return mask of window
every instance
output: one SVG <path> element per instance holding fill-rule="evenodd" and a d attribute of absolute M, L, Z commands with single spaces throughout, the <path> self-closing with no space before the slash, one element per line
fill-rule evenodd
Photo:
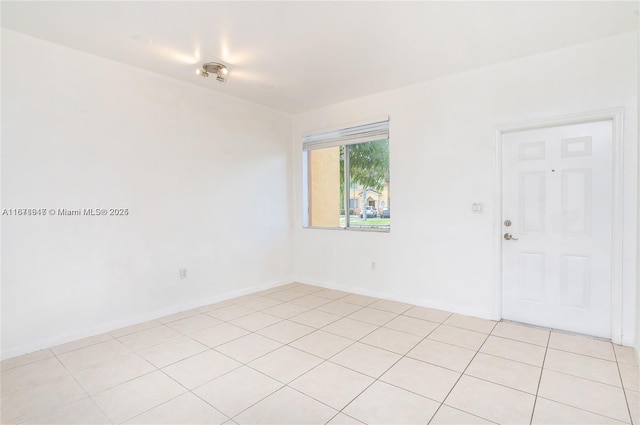
<path fill-rule="evenodd" d="M 391 222 L 390 213 L 390 185 L 388 119 L 378 122 L 308 135 L 303 138 L 304 220 L 304 227 L 383 230 L 389 231 Z"/>

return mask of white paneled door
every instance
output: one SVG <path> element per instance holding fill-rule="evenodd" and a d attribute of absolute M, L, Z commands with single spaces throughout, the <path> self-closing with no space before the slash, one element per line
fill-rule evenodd
<path fill-rule="evenodd" d="M 502 135 L 503 166 L 502 257 L 503 305 L 502 317 L 506 319 L 611 339 L 611 330 L 613 162 L 613 132 L 612 121 L 600 121 L 506 133 Z"/>

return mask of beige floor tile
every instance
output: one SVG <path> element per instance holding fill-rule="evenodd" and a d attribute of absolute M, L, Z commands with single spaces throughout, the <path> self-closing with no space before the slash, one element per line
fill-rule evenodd
<path fill-rule="evenodd" d="M 535 396 L 496 384 L 465 375 L 461 378 L 445 401 L 445 404 L 471 414 L 502 424 L 524 424 L 529 423 L 533 409 Z"/>
<path fill-rule="evenodd" d="M 324 290 L 325 288 L 317 286 L 300 283 L 296 282 L 290 289 L 294 290 L 298 292 L 302 292 L 307 294 L 311 294 Z"/>
<path fill-rule="evenodd" d="M 288 383 L 323 362 L 324 360 L 318 357 L 288 346 L 284 346 L 251 362 L 247 365 L 283 383 Z"/>
<path fill-rule="evenodd" d="M 487 336 L 486 334 L 446 325 L 441 325 L 426 338 L 429 339 L 434 340 L 450 344 L 477 351 L 481 347 Z"/>
<path fill-rule="evenodd" d="M 181 338 L 182 334 L 166 326 L 162 325 L 157 327 L 152 328 L 124 336 L 118 338 L 124 345 L 135 351 L 139 351 L 146 348 L 165 342 L 172 339 Z"/>
<path fill-rule="evenodd" d="M 228 357 L 213 350 L 208 350 L 173 364 L 164 368 L 163 371 L 185 387 L 192 389 L 197 387 L 228 372 L 241 366 L 240 363 Z"/>
<path fill-rule="evenodd" d="M 261 373 L 244 366 L 209 382 L 193 391 L 218 410 L 230 417 L 233 417 L 265 397 L 282 387 L 281 383 L 268 377 Z"/>
<path fill-rule="evenodd" d="M 238 304 L 242 302 L 260 297 L 266 295 L 266 293 L 271 290 L 266 290 L 262 292 L 264 293 L 255 292 L 257 293 L 251 293 L 236 297 L 229 301 L 233 301 L 233 304 Z M 270 288 L 274 291 L 272 292 L 277 292 L 283 289 L 281 288 Z"/>
<path fill-rule="evenodd" d="M 520 362 L 539 367 L 542 367 L 545 358 L 546 348 L 541 346 L 510 339 L 495 336 L 491 335 L 481 347 L 480 352 Z"/>
<path fill-rule="evenodd" d="M 622 346 L 616 344 L 612 344 L 616 355 L 617 362 L 624 364 L 628 364 L 630 365 L 637 366 L 638 364 L 637 358 L 634 350 L 632 347 Z"/>
<path fill-rule="evenodd" d="M 367 306 L 379 300 L 378 298 L 363 295 L 355 294 L 351 294 L 340 299 L 341 301 L 358 305 L 363 306 Z"/>
<path fill-rule="evenodd" d="M 308 309 L 312 309 L 330 303 L 331 301 L 330 299 L 313 295 L 307 295 L 300 298 L 295 299 L 290 302 L 291 304 L 303 307 Z"/>
<path fill-rule="evenodd" d="M 341 316 L 346 316 L 355 312 L 356 311 L 361 309 L 362 307 L 355 304 L 347 303 L 339 300 L 337 301 L 333 301 L 327 304 L 321 305 L 317 309 L 325 312 Z"/>
<path fill-rule="evenodd" d="M 238 301 L 235 298 L 229 299 L 221 301 L 211 304 L 203 306 L 197 309 L 199 311 L 197 312 L 205 313 L 225 307 L 237 304 L 237 303 L 241 301 Z"/>
<path fill-rule="evenodd" d="M 403 315 L 412 317 L 424 320 L 440 323 L 444 322 L 452 313 L 445 311 L 424 307 L 419 306 L 415 306 L 410 309 L 404 312 Z"/>
<path fill-rule="evenodd" d="M 201 314 L 198 308 L 190 310 L 183 311 L 157 319 L 158 322 L 165 324 L 176 321 L 193 316 Z"/>
<path fill-rule="evenodd" d="M 630 391 L 632 390 L 625 391 L 629 409 L 631 414 L 632 422 L 635 425 L 640 424 L 640 392 Z"/>
<path fill-rule="evenodd" d="M 263 290 L 255 293 L 254 294 L 258 296 L 265 296 L 271 294 L 272 294 L 283 291 L 288 289 L 292 289 L 295 285 L 287 284 L 285 285 L 281 285 Z"/>
<path fill-rule="evenodd" d="M 227 421 L 227 417 L 215 409 L 198 397 L 191 393 L 185 393 L 138 416 L 127 421 L 126 424 L 172 425 L 177 424 L 190 424 L 194 425 L 198 424 L 205 425 L 221 424 Z"/>
<path fill-rule="evenodd" d="M 36 418 L 32 418 L 23 424 L 28 425 L 83 425 L 90 424 L 94 425 L 111 424 L 111 423 L 100 410 L 91 398 L 85 398 L 80 400 L 70 403 Z"/>
<path fill-rule="evenodd" d="M 614 424 L 620 424 L 625 423 L 616 420 L 579 409 L 563 404 L 538 397 L 535 406 L 532 424 L 542 424 L 551 425 L 564 424 L 568 425 L 599 424 L 605 425 Z"/>
<path fill-rule="evenodd" d="M 442 405 L 432 420 L 428 425 L 467 425 L 488 424 L 492 424 L 492 422 L 451 407 L 450 406 Z"/>
<path fill-rule="evenodd" d="M 265 309 L 263 312 L 285 319 L 295 316 L 304 312 L 308 310 L 308 308 L 300 306 L 290 303 L 284 303 L 276 306 Z"/>
<path fill-rule="evenodd" d="M 345 317 L 322 328 L 322 330 L 354 340 L 358 340 L 375 330 L 379 326 L 368 323 L 352 319 Z"/>
<path fill-rule="evenodd" d="M 347 292 L 341 291 L 340 290 L 328 289 L 324 289 L 320 291 L 319 291 L 314 294 L 315 295 L 335 300 L 343 298 L 346 296 L 351 295 Z"/>
<path fill-rule="evenodd" d="M 413 348 L 423 338 L 418 336 L 382 327 L 381 327 L 361 339 L 361 342 L 404 355 Z"/>
<path fill-rule="evenodd" d="M 57 355 L 61 354 L 81 348 L 92 345 L 102 342 L 112 340 L 113 336 L 107 333 L 89 337 L 56 346 L 50 349 L 52 352 Z"/>
<path fill-rule="evenodd" d="M 137 354 L 158 368 L 162 368 L 171 364 L 207 350 L 207 346 L 196 341 L 190 338 L 181 338 L 179 339 L 173 339 L 163 343 L 150 347 L 139 352 Z"/>
<path fill-rule="evenodd" d="M 315 328 L 286 320 L 280 322 L 260 330 L 256 333 L 285 344 L 287 344 L 316 330 Z"/>
<path fill-rule="evenodd" d="M 162 325 L 159 321 L 152 320 L 152 321 L 143 322 L 115 330 L 109 333 L 115 338 L 118 338 L 127 335 L 135 333 L 155 327 Z"/>
<path fill-rule="evenodd" d="M 289 320 L 319 329 L 342 318 L 340 316 L 313 309 L 300 314 L 289 319 Z"/>
<path fill-rule="evenodd" d="M 250 334 L 243 337 L 239 338 L 217 347 L 214 349 L 242 363 L 247 363 L 282 346 L 280 343 L 256 334 Z"/>
<path fill-rule="evenodd" d="M 547 351 L 544 367 L 547 369 L 588 379 L 611 385 L 621 386 L 620 375 L 618 371 L 618 365 L 614 362 L 601 359 L 549 348 Z"/>
<path fill-rule="evenodd" d="M 550 332 L 546 330 L 531 327 L 507 322 L 499 322 L 492 332 L 492 335 L 537 345 L 546 347 L 549 337 Z"/>
<path fill-rule="evenodd" d="M 330 362 L 326 362 L 317 367 L 295 380 L 289 385 L 305 394 L 330 406 L 338 410 L 342 409 L 375 380 L 370 377 Z"/>
<path fill-rule="evenodd" d="M 0 415 L 3 424 L 21 423 L 28 419 L 37 417 L 50 412 L 72 402 L 85 398 L 87 395 L 80 385 L 70 376 L 65 376 L 55 379 L 46 381 L 11 393 L 2 397 Z"/>
<path fill-rule="evenodd" d="M 437 323 L 419 319 L 403 315 L 402 314 L 384 325 L 384 327 L 393 329 L 421 337 L 425 337 L 439 326 Z"/>
<path fill-rule="evenodd" d="M 616 387 L 569 375 L 545 369 L 543 373 L 538 394 L 541 397 L 555 401 L 625 422 L 629 422 L 629 414 L 624 394 L 622 388 Z"/>
<path fill-rule="evenodd" d="M 426 339 L 421 342 L 412 350 L 406 356 L 459 372 L 464 371 L 476 353 L 476 351 L 428 339 Z"/>
<path fill-rule="evenodd" d="M 536 395 L 541 372 L 541 368 L 510 360 L 481 353 L 478 353 L 465 372 L 464 374 L 502 385 L 525 392 Z"/>
<path fill-rule="evenodd" d="M 237 319 L 231 320 L 229 323 L 252 332 L 254 332 L 279 322 L 283 320 L 281 318 L 261 312 L 256 312 Z"/>
<path fill-rule="evenodd" d="M 95 394 L 125 382 L 156 370 L 156 368 L 135 354 L 129 354 L 129 355 L 105 362 L 99 364 L 82 370 L 74 374 L 75 378 L 89 394 Z"/>
<path fill-rule="evenodd" d="M 620 374 L 622 378 L 623 385 L 625 389 L 635 391 L 640 391 L 640 372 L 638 366 L 634 366 L 625 364 L 618 364 L 619 368 Z"/>
<path fill-rule="evenodd" d="M 443 323 L 446 325 L 457 327 L 484 333 L 490 333 L 496 325 L 497 322 L 489 320 L 468 316 L 457 314 L 451 314 Z"/>
<path fill-rule="evenodd" d="M 580 336 L 570 335 L 556 332 L 552 332 L 549 341 L 549 348 L 554 348 L 560 350 L 599 358 L 612 361 L 615 361 L 615 357 L 612 343 Z"/>
<path fill-rule="evenodd" d="M 429 398 L 436 401 L 442 402 L 460 377 L 460 373 L 449 370 L 417 360 L 405 357 L 399 361 L 378 379 Z"/>
<path fill-rule="evenodd" d="M 380 326 L 385 324 L 393 319 L 398 316 L 396 313 L 392 313 L 367 307 L 365 307 L 348 316 L 349 318 L 362 321 L 376 325 Z"/>
<path fill-rule="evenodd" d="M 375 378 L 379 377 L 396 362 L 402 357 L 398 354 L 394 353 L 378 348 L 357 342 L 331 358 L 332 363 L 333 362 Z"/>
<path fill-rule="evenodd" d="M 368 307 L 380 310 L 387 311 L 392 313 L 401 314 L 409 309 L 413 307 L 413 305 L 395 301 L 381 299 L 369 305 Z"/>
<path fill-rule="evenodd" d="M 52 379 L 67 376 L 68 372 L 56 357 L 51 357 L 45 359 L 0 372 L 0 386 L 2 396 L 38 383 Z"/>
<path fill-rule="evenodd" d="M 59 355 L 58 358 L 62 363 L 71 373 L 88 367 L 131 354 L 131 350 L 126 347 L 116 339 L 103 342 Z"/>
<path fill-rule="evenodd" d="M 285 302 L 291 301 L 305 296 L 305 294 L 301 292 L 297 292 L 292 290 L 284 290 L 268 294 L 266 295 L 270 298 L 278 300 Z"/>
<path fill-rule="evenodd" d="M 353 343 L 353 341 L 321 330 L 318 330 L 295 341 L 290 344 L 291 346 L 323 358 L 325 359 L 329 358 L 339 352 Z"/>
<path fill-rule="evenodd" d="M 53 357 L 54 355 L 50 350 L 46 349 L 47 350 L 41 350 L 7 359 L 0 362 L 0 371 L 3 371 L 28 364 L 38 361 Z"/>
<path fill-rule="evenodd" d="M 227 323 L 223 323 L 218 325 L 195 332 L 189 335 L 189 337 L 209 347 L 213 348 L 239 338 L 249 334 L 249 331 Z"/>
<path fill-rule="evenodd" d="M 150 409 L 174 398 L 181 394 L 187 390 L 160 371 L 156 371 L 151 373 L 119 385 L 96 395 L 92 397 L 96 403 L 111 421 L 118 423 L 126 421 Z"/>
<path fill-rule="evenodd" d="M 216 309 L 208 311 L 204 314 L 206 314 L 220 320 L 227 321 L 233 320 L 253 313 L 256 311 L 252 309 L 247 307 L 235 304 L 226 306 Z"/>
<path fill-rule="evenodd" d="M 363 423 L 354 418 L 351 417 L 343 413 L 339 413 L 326 424 L 329 425 L 363 425 Z"/>
<path fill-rule="evenodd" d="M 367 424 L 427 424 L 437 410 L 439 403 L 380 381 L 377 381 L 345 408 L 343 412 Z"/>
<path fill-rule="evenodd" d="M 189 334 L 196 331 L 216 325 L 222 323 L 220 320 L 204 314 L 199 314 L 192 316 L 168 323 L 165 325 L 183 334 Z"/>
<path fill-rule="evenodd" d="M 311 424 L 324 424 L 338 412 L 319 402 L 288 387 L 284 387 L 275 393 L 262 400 L 233 419 L 240 425 L 261 423 L 262 424 L 296 425 Z"/>
<path fill-rule="evenodd" d="M 262 297 L 258 297 L 253 299 L 241 302 L 240 305 L 259 311 L 272 307 L 279 305 L 283 303 L 283 301 L 272 299 L 274 298 Z"/>

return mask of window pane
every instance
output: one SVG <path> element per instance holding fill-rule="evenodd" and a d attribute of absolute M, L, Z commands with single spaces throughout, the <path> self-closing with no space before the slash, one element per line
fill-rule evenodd
<path fill-rule="evenodd" d="M 332 227 L 336 228 L 344 225 L 344 220 L 341 220 L 341 207 L 343 203 L 341 195 L 341 168 L 341 153 L 343 148 L 339 146 L 308 151 L 309 195 L 309 225 L 313 227 Z"/>
<path fill-rule="evenodd" d="M 357 228 L 390 228 L 390 186 L 389 163 L 389 143 L 387 139 L 351 145 L 347 147 L 349 154 L 349 174 L 350 178 L 349 193 L 350 205 L 358 205 L 351 210 L 350 227 Z"/>

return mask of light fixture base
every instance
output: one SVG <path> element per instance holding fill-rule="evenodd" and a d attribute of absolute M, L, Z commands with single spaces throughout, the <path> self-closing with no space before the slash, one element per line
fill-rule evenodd
<path fill-rule="evenodd" d="M 228 68 L 223 64 L 216 62 L 209 62 L 203 64 L 201 68 L 199 68 L 195 73 L 204 77 L 208 77 L 210 73 L 215 75 L 218 82 L 224 83 L 228 83 Z"/>

